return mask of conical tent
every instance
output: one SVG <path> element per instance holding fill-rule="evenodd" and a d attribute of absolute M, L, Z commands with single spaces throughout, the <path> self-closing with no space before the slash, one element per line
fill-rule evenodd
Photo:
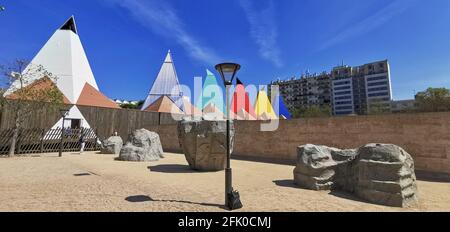
<path fill-rule="evenodd" d="M 215 103 L 209 103 L 208 106 L 207 104 L 203 110 L 203 117 L 208 120 L 225 120 L 227 116 L 219 109 L 213 104 Z"/>
<path fill-rule="evenodd" d="M 174 64 L 170 50 L 169 50 L 164 62 L 157 77 L 154 82 L 148 95 L 143 105 L 142 110 L 144 110 L 147 108 L 162 96 L 166 96 L 170 98 L 181 110 L 184 110 L 183 105 L 183 96 Z"/>
<path fill-rule="evenodd" d="M 80 39 L 77 30 L 74 17 L 72 16 L 56 31 L 44 46 L 32 60 L 29 66 L 23 71 L 26 72 L 34 66 L 39 65 L 57 77 L 56 84 L 58 88 L 72 104 L 77 104 L 79 99 L 86 84 L 90 84 L 97 92 L 99 90 Z M 20 84 L 17 80 L 5 94 L 6 95 L 10 94 L 16 89 L 20 87 Z M 34 76 L 35 80 L 42 78 L 41 76 Z M 28 80 L 28 83 L 32 83 L 34 80 Z M 117 104 L 112 106 L 116 108 Z"/>
<path fill-rule="evenodd" d="M 272 119 L 277 119 L 277 117 L 270 102 L 266 93 L 264 90 L 260 90 L 262 91 L 259 91 L 255 105 L 255 111 L 258 118 L 263 120 Z"/>
<path fill-rule="evenodd" d="M 206 70 L 207 74 L 202 91 L 202 92 L 198 101 L 196 105 L 198 109 L 203 109 L 210 104 L 215 105 L 213 106 L 222 112 L 225 112 L 224 107 L 225 106 L 224 101 L 222 89 L 218 84 L 216 77 L 213 73 L 208 70 Z"/>
<path fill-rule="evenodd" d="M 187 115 L 198 116 L 202 116 L 202 111 L 198 109 L 198 108 L 193 105 L 188 97 L 184 96 L 183 99 L 184 113 Z"/>
<path fill-rule="evenodd" d="M 34 75 L 27 80 L 28 85 L 24 87 L 46 89 L 56 86 L 63 95 L 65 104 L 95 106 L 110 108 L 119 108 L 118 105 L 109 99 L 100 92 L 87 58 L 79 36 L 74 17 L 72 15 L 51 37 L 32 60 L 22 73 L 28 73 L 36 67 L 41 66 L 47 71 L 58 78 L 54 79 L 50 79 L 46 76 Z M 66 125 L 72 125 L 80 126 L 80 120 L 83 127 L 89 127 L 88 123 L 76 106 L 73 106 L 70 110 Z M 21 87 L 20 81 L 16 81 L 12 85 L 4 94 L 5 97 L 13 97 L 15 91 Z M 52 127 L 54 128 L 62 126 L 62 118 Z"/>
<path fill-rule="evenodd" d="M 154 112 L 167 113 L 180 114 L 184 114 L 169 97 L 165 96 L 162 96 L 158 99 L 152 104 L 143 111 Z"/>
<path fill-rule="evenodd" d="M 233 95 L 233 99 L 231 105 L 231 111 L 237 115 L 240 112 L 241 117 L 243 115 L 241 111 L 244 110 L 248 115 L 252 116 L 248 118 L 256 118 L 255 110 L 250 102 L 250 100 L 248 92 L 246 92 L 244 84 L 238 79 L 237 78 L 237 83 L 234 94 Z M 243 121 L 247 118 L 242 118 Z"/>
<path fill-rule="evenodd" d="M 277 94 L 277 95 L 272 105 L 276 115 L 280 118 L 288 119 L 292 119 L 292 117 L 287 107 L 286 106 L 282 97 L 280 94 Z"/>

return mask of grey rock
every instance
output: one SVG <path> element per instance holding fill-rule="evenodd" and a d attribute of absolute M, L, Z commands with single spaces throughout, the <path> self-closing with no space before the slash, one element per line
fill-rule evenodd
<path fill-rule="evenodd" d="M 305 188 L 315 190 L 330 190 L 336 187 L 336 182 L 340 185 L 346 185 L 346 178 L 348 175 L 348 163 L 356 157 L 356 150 L 341 150 L 324 146 L 318 146 L 309 144 L 304 146 L 299 147 L 298 150 L 297 166 L 294 170 L 294 182 L 298 185 Z"/>
<path fill-rule="evenodd" d="M 143 162 L 150 161 L 156 161 L 163 157 L 163 151 L 160 139 L 158 134 L 154 132 L 151 132 L 145 129 L 141 129 L 133 132 L 130 136 L 129 140 L 125 146 L 121 149 L 120 154 L 118 160 L 127 161 Z"/>
<path fill-rule="evenodd" d="M 357 158 L 354 165 L 354 175 L 355 183 L 353 191 L 357 196 L 370 202 L 385 205 L 400 207 L 406 207 L 417 204 L 418 200 L 418 192 L 416 182 L 416 177 L 414 169 L 414 162 L 410 154 L 400 147 L 390 144 L 369 144 L 359 149 Z"/>
<path fill-rule="evenodd" d="M 112 154 L 119 155 L 121 150 L 123 146 L 123 141 L 121 137 L 119 136 L 113 136 L 103 141 L 101 150 L 101 154 Z"/>
<path fill-rule="evenodd" d="M 414 171 L 414 163 L 412 157 L 404 150 L 396 145 L 388 144 L 369 144 L 356 150 L 341 150 L 324 146 L 318 146 L 309 144 L 298 148 L 297 166 L 294 170 L 294 182 L 301 187 L 314 190 L 343 190 L 352 193 L 360 198 L 373 203 L 391 206 L 401 207 L 405 207 L 416 204 L 418 200 L 416 178 Z"/>
<path fill-rule="evenodd" d="M 212 121 L 204 120 L 201 118 L 185 118 L 178 123 L 178 134 L 181 148 L 183 149 L 187 162 L 192 169 L 202 171 L 217 171 L 224 170 L 226 166 L 226 121 Z M 234 139 L 234 126 L 233 122 L 230 122 L 230 153 L 233 149 Z"/>

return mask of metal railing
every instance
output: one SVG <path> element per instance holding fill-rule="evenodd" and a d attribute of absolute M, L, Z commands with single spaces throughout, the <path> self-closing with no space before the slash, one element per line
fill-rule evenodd
<path fill-rule="evenodd" d="M 91 128 L 74 129 L 66 128 L 62 129 L 58 128 L 49 130 L 41 129 L 19 129 L 18 138 L 16 144 L 15 154 L 25 154 L 48 153 L 58 152 L 61 145 L 61 135 L 63 135 L 62 144 L 62 148 L 63 152 L 72 152 L 79 151 L 81 147 L 80 138 L 83 133 L 85 144 L 85 151 L 96 151 L 100 149 L 100 147 L 97 143 L 98 138 L 95 130 Z M 4 130 L 0 130 L 0 155 L 7 155 L 10 149 L 14 131 L 13 129 L 6 129 Z"/>

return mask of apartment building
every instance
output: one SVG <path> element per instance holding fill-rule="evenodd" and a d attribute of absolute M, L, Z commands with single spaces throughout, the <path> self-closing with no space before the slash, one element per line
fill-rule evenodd
<path fill-rule="evenodd" d="M 375 109 L 386 111 L 390 110 L 392 96 L 389 61 L 385 60 L 353 67 L 345 65 L 335 67 L 329 72 L 324 72 L 320 74 L 314 74 L 302 75 L 300 79 L 292 78 L 286 81 L 279 80 L 271 83 L 271 85 L 279 85 L 280 92 L 286 102 L 287 107 L 294 109 L 300 107 L 306 107 L 314 105 L 329 105 L 332 109 L 334 115 L 366 114 Z"/>
<path fill-rule="evenodd" d="M 321 74 L 304 74 L 298 80 L 294 77 L 289 80 L 285 81 L 276 81 L 271 83 L 271 85 L 279 85 L 279 90 L 281 95 L 285 101 L 286 105 L 289 109 L 293 109 L 307 106 L 318 105 L 331 105 L 331 87 L 330 83 L 331 81 L 330 77 L 328 73 L 323 73 Z"/>

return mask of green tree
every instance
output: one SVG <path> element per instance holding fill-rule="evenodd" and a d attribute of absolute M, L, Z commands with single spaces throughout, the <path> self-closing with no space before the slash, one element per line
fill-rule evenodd
<path fill-rule="evenodd" d="M 369 107 L 368 111 L 370 115 L 386 114 L 391 112 L 390 107 L 390 103 L 387 103 L 383 101 L 373 101 L 369 103 Z"/>
<path fill-rule="evenodd" d="M 428 88 L 426 91 L 420 92 L 416 95 L 416 102 L 418 110 L 424 112 L 435 112 L 450 111 L 450 92 L 448 89 L 444 88 Z"/>
<path fill-rule="evenodd" d="M 121 104 L 120 107 L 124 109 L 141 109 L 144 103 L 144 101 L 142 100 L 140 101 L 136 104 L 131 103 L 125 104 Z"/>
<path fill-rule="evenodd" d="M 292 114 L 294 118 L 308 118 L 325 117 L 329 117 L 332 115 L 332 111 L 330 106 L 326 105 L 321 106 L 319 105 L 314 105 L 312 106 L 304 107 L 300 107 L 293 110 Z"/>
<path fill-rule="evenodd" d="M 0 80 L 2 80 L 4 85 L 9 87 L 8 90 L 3 90 L 0 94 L 0 106 L 1 108 L 5 107 L 14 112 L 14 119 L 13 133 L 9 153 L 10 157 L 14 156 L 15 149 L 19 131 L 26 120 L 29 120 L 33 113 L 42 110 L 50 111 L 59 109 L 63 103 L 63 95 L 56 86 L 57 77 L 46 70 L 43 66 L 30 64 L 23 60 L 17 60 L 10 65 L 6 66 L 4 65 L 0 66 L 0 69 L 3 73 Z"/>

